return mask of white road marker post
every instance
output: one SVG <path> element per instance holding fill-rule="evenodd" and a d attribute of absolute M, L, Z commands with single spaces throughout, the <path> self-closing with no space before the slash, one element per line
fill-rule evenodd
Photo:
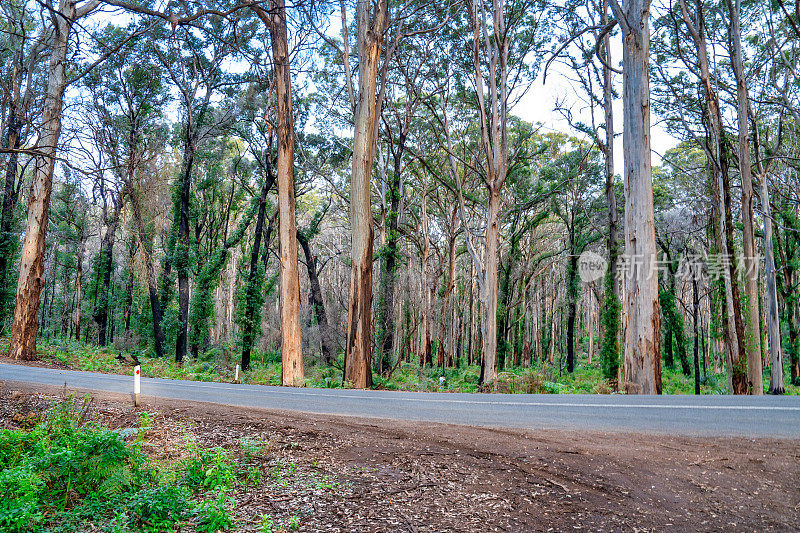
<path fill-rule="evenodd" d="M 140 388 L 141 370 L 139 365 L 134 366 L 134 406 L 138 407 L 140 404 Z"/>
<path fill-rule="evenodd" d="M 234 382 L 237 383 L 239 382 L 239 374 L 240 366 L 241 365 L 237 364 L 235 370 L 235 375 Z"/>

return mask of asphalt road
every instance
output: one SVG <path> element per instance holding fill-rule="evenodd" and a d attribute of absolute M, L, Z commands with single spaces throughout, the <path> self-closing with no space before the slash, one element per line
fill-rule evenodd
<path fill-rule="evenodd" d="M 687 436 L 731 436 L 800 438 L 800 397 L 774 396 L 750 397 L 722 396 L 533 395 L 513 394 L 427 393 L 299 388 L 142 378 L 141 389 L 144 401 L 149 397 L 208 402 L 225 405 L 396 420 L 422 421 L 504 428 L 585 430 L 663 434 Z M 21 382 L 90 390 L 132 394 L 133 377 L 127 376 L 0 364 L 0 381 Z"/>

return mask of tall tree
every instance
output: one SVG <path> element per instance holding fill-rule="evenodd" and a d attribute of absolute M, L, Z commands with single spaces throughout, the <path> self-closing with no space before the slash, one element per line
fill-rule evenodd
<path fill-rule="evenodd" d="M 68 46 L 73 25 L 99 5 L 99 0 L 90 0 L 79 6 L 77 0 L 60 0 L 58 9 L 50 11 L 53 33 L 48 71 L 47 91 L 43 107 L 42 122 L 34 173 L 28 199 L 27 226 L 21 256 L 12 331 L 9 343 L 9 356 L 15 359 L 30 360 L 36 358 L 36 337 L 39 300 L 44 284 L 43 264 L 48 217 L 54 167 L 61 130 L 61 120 L 64 94 L 68 81 L 66 71 Z"/>
<path fill-rule="evenodd" d="M 625 210 L 625 254 L 630 259 L 632 268 L 625 272 L 626 288 L 625 309 L 626 313 L 624 370 L 626 381 L 631 383 L 630 392 L 659 395 L 662 391 L 660 341 L 661 318 L 659 304 L 651 161 L 650 119 L 649 48 L 650 39 L 649 18 L 650 0 L 626 0 L 621 7 L 616 0 L 611 0 L 612 9 L 623 35 L 623 129 Z"/>
<path fill-rule="evenodd" d="M 2 82 L 5 95 L 2 106 L 6 108 L 5 129 L 2 133 L 2 147 L 8 150 L 2 193 L 2 208 L 0 212 L 0 329 L 5 330 L 7 317 L 11 314 L 14 295 L 12 265 L 18 246 L 18 240 L 13 233 L 16 209 L 23 181 L 20 162 L 20 148 L 27 144 L 27 137 L 31 134 L 32 110 L 34 100 L 42 89 L 41 64 L 46 52 L 49 28 L 37 22 L 29 10 L 30 4 L 26 2 L 11 1 L 1 7 L 4 13 L 2 46 L 7 50 L 3 56 L 11 62 Z"/>
<path fill-rule="evenodd" d="M 358 58 L 358 92 L 350 90 L 355 96 L 353 152 L 350 191 L 350 216 L 352 228 L 350 292 L 345 351 L 344 381 L 354 388 L 368 388 L 372 386 L 371 356 L 372 352 L 372 272 L 374 231 L 370 197 L 372 168 L 375 156 L 378 122 L 381 111 L 378 100 L 378 72 L 385 33 L 388 25 L 389 0 L 356 0 L 356 34 Z M 343 20 L 343 31 L 346 35 L 346 25 Z"/>
<path fill-rule="evenodd" d="M 731 62 L 736 82 L 739 170 L 742 186 L 741 208 L 742 214 L 744 276 L 745 286 L 745 307 L 747 311 L 744 342 L 747 360 L 747 369 L 748 387 L 751 394 L 759 395 L 763 394 L 763 389 L 758 282 L 759 278 L 758 267 L 759 262 L 756 253 L 753 220 L 753 182 L 751 162 L 748 112 L 749 106 L 749 97 L 746 77 L 744 71 L 741 37 L 741 0 L 725 0 L 730 18 L 729 35 L 731 43 Z"/>
<path fill-rule="evenodd" d="M 703 94 L 703 119 L 706 135 L 703 145 L 709 160 L 711 176 L 710 187 L 715 197 L 711 211 L 711 226 L 715 238 L 717 251 L 727 265 L 722 276 L 722 305 L 725 310 L 722 322 L 725 344 L 729 382 L 733 393 L 743 394 L 747 392 L 746 377 L 746 360 L 741 300 L 736 273 L 736 261 L 731 260 L 733 252 L 733 224 L 730 202 L 729 149 L 723 126 L 722 112 L 709 58 L 704 0 L 696 0 L 693 14 L 686 0 L 679 0 L 679 6 L 684 23 L 696 50 L 696 60 L 689 70 L 697 73 Z"/>
<path fill-rule="evenodd" d="M 279 225 L 281 321 L 282 341 L 282 385 L 299 386 L 303 384 L 304 374 L 302 351 L 298 255 L 296 235 L 294 172 L 294 162 L 295 138 L 292 99 L 290 60 L 288 45 L 286 10 L 284 0 L 271 0 L 269 14 L 253 4 L 255 12 L 269 28 L 271 39 L 275 73 L 277 129 L 277 178 Z"/>

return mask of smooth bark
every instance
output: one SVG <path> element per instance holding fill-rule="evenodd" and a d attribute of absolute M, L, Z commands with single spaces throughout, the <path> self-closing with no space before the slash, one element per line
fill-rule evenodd
<path fill-rule="evenodd" d="M 765 278 L 766 291 L 765 296 L 765 303 L 767 310 L 767 328 L 769 336 L 770 368 L 770 375 L 769 394 L 784 394 L 783 371 L 783 356 L 782 352 L 778 309 L 776 275 L 774 253 L 773 231 L 770 201 L 769 189 L 766 175 L 761 175 L 761 198 L 764 222 Z"/>
<path fill-rule="evenodd" d="M 623 123 L 625 211 L 625 251 L 631 267 L 626 273 L 626 290 L 625 307 L 627 319 L 624 330 L 625 346 L 624 369 L 628 392 L 659 395 L 662 388 L 660 342 L 661 319 L 658 291 L 658 277 L 655 263 L 656 259 L 650 140 L 649 27 L 649 0 L 627 0 L 624 5 L 624 11 L 614 2 L 612 6 L 623 31 Z"/>
<path fill-rule="evenodd" d="M 371 317 L 374 231 L 370 197 L 371 189 L 371 176 L 377 141 L 376 131 L 379 108 L 377 98 L 377 77 L 385 30 L 388 20 L 388 0 L 378 0 L 374 7 L 374 13 L 370 13 L 371 0 L 357 0 L 356 10 L 358 62 L 358 93 L 355 107 L 353 148 L 350 193 L 350 215 L 352 228 L 350 294 L 348 306 L 347 332 L 345 350 L 344 381 L 353 388 L 370 388 L 372 384 L 371 358 L 372 352 L 372 322 Z"/>
<path fill-rule="evenodd" d="M 758 267 L 759 263 L 756 253 L 753 219 L 753 187 L 748 120 L 749 95 L 743 65 L 741 38 L 741 0 L 726 0 L 730 17 L 731 62 L 736 80 L 738 136 L 739 146 L 739 168 L 742 185 L 742 213 L 744 278 L 746 299 L 744 303 L 747 316 L 744 341 L 747 360 L 747 370 L 748 386 L 751 394 L 758 395 L 763 394 L 763 386 L 759 306 Z"/>

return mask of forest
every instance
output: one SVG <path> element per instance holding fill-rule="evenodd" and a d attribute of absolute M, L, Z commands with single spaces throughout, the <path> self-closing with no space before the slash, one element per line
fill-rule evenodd
<path fill-rule="evenodd" d="M 0 335 L 9 358 L 26 361 L 49 357 L 89 370 L 132 360 L 167 375 L 226 377 L 239 370 L 252 382 L 305 386 L 471 390 L 513 392 L 564 392 L 563 383 L 583 382 L 577 392 L 777 394 L 800 392 L 800 5 L 782 0 L 339 0 L 202 0 L 7 0 L 0 9 L 0 166 L 3 182 L 0 216 Z M 555 117 L 548 124 L 526 119 L 535 108 Z M 535 96 L 546 86 L 555 87 L 555 100 Z"/>

